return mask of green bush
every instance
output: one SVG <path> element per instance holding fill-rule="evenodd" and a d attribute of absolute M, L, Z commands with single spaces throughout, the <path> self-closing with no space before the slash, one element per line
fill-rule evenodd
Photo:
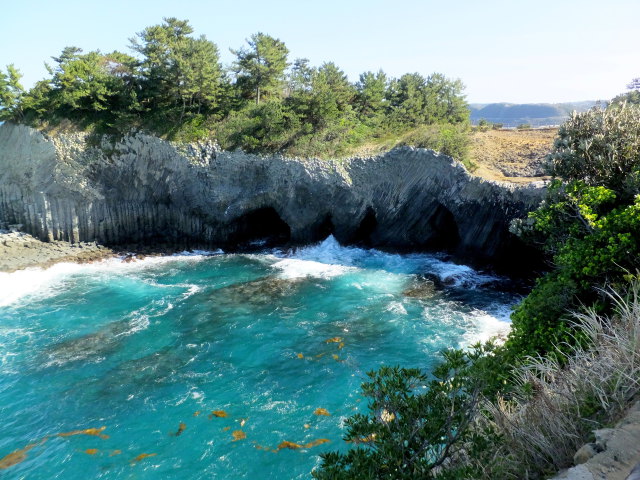
<path fill-rule="evenodd" d="M 460 161 L 471 170 L 475 166 L 469 162 L 470 138 L 470 128 L 468 124 L 457 124 L 443 123 L 416 128 L 402 138 L 399 144 L 431 149 L 452 157 Z"/>
<path fill-rule="evenodd" d="M 560 129 L 550 161 L 550 172 L 559 177 L 548 188 L 547 198 L 537 210 L 530 213 L 527 220 L 514 223 L 513 230 L 526 240 L 543 248 L 552 260 L 553 270 L 537 283 L 533 290 L 512 315 L 513 329 L 507 344 L 514 356 L 548 352 L 553 344 L 571 340 L 572 333 L 563 320 L 567 311 L 582 305 L 595 305 L 606 311 L 608 304 L 598 292 L 598 287 L 619 286 L 626 282 L 630 273 L 640 270 L 640 185 L 637 180 L 640 169 L 640 105 L 622 105 L 575 114 Z"/>
<path fill-rule="evenodd" d="M 551 174 L 568 182 L 575 180 L 579 180 L 590 186 L 602 186 L 613 190 L 616 194 L 625 196 L 619 199 L 623 201 L 639 192 L 640 158 L 640 105 L 623 104 L 612 106 L 606 109 L 596 108 L 581 114 L 574 113 L 570 119 L 561 126 L 554 144 L 554 152 L 550 155 L 549 170 Z"/>
<path fill-rule="evenodd" d="M 383 367 L 379 371 L 367 373 L 371 381 L 362 385 L 363 394 L 369 399 L 369 411 L 365 414 L 356 414 L 345 421 L 347 431 L 344 440 L 356 446 L 346 453 L 334 452 L 323 454 L 321 466 L 312 473 L 315 479 L 354 479 L 477 478 L 478 471 L 466 464 L 456 462 L 471 453 L 479 457 L 491 451 L 497 439 L 490 429 L 479 430 L 471 427 L 484 396 L 492 395 L 503 386 L 504 364 L 495 345 L 488 343 L 484 345 L 477 344 L 469 350 L 450 350 L 442 352 L 444 360 L 431 374 L 431 381 L 421 370 L 396 367 Z"/>

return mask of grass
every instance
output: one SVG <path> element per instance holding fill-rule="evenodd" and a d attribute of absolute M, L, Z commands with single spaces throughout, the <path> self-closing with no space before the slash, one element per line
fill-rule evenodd
<path fill-rule="evenodd" d="M 517 393 L 510 398 L 500 398 L 495 402 L 486 404 L 487 414 L 479 422 L 492 428 L 504 439 L 498 454 L 506 471 L 510 471 L 513 478 L 536 478 L 542 474 L 570 466 L 576 451 L 591 438 L 593 430 L 616 421 L 640 392 L 640 281 L 634 280 L 624 296 L 612 291 L 607 292 L 615 306 L 615 314 L 604 317 L 591 310 L 574 315 L 574 325 L 581 338 L 579 342 L 555 356 L 529 358 L 516 372 Z"/>

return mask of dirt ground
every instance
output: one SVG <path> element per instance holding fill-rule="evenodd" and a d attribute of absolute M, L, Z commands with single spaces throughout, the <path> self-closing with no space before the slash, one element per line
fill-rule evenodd
<path fill-rule="evenodd" d="M 471 161 L 477 165 L 477 169 L 473 173 L 486 179 L 524 183 L 541 179 L 545 173 L 543 167 L 545 156 L 551 151 L 557 131 L 556 127 L 543 129 L 513 130 L 509 129 L 497 130 L 477 131 L 472 134 Z"/>

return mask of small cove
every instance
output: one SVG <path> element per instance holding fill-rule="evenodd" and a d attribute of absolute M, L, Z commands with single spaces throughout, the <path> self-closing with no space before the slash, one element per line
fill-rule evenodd
<path fill-rule="evenodd" d="M 464 346 L 507 330 L 510 308 L 518 299 L 507 280 L 445 261 L 440 255 L 398 254 L 341 246 L 331 236 L 322 243 L 292 251 L 271 250 L 252 254 L 199 253 L 150 258 L 128 264 L 115 259 L 89 265 L 59 264 L 47 270 L 31 270 L 0 275 L 0 345 L 0 409 L 2 420 L 0 458 L 30 445 L 25 458 L 5 471 L 10 478 L 265 478 L 308 478 L 320 452 L 348 448 L 342 439 L 344 418 L 367 407 L 359 389 L 367 372 L 383 365 L 417 366 L 428 369 L 437 362 L 440 349 Z M 288 441 L 303 448 L 277 447 Z"/>

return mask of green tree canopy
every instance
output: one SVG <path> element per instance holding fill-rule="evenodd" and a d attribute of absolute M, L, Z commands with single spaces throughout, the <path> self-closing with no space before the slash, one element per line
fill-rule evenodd
<path fill-rule="evenodd" d="M 178 121 L 182 120 L 187 112 L 196 113 L 213 110 L 217 103 L 222 81 L 222 70 L 219 60 L 218 47 L 203 36 L 196 38 L 189 36 L 194 31 L 187 21 L 174 18 L 165 18 L 163 24 L 149 27 L 137 35 L 139 39 L 131 39 L 131 48 L 142 56 L 140 67 L 144 80 L 144 105 L 151 109 L 172 110 L 178 117 Z"/>
<path fill-rule="evenodd" d="M 22 100 L 25 93 L 24 89 L 20 82 L 22 76 L 12 63 L 6 67 L 6 73 L 0 71 L 0 120 L 8 120 L 22 117 Z"/>
<path fill-rule="evenodd" d="M 357 92 L 355 100 L 355 104 L 358 114 L 363 121 L 373 124 L 379 124 L 388 106 L 386 95 L 389 81 L 386 74 L 381 69 L 375 74 L 369 71 L 361 74 L 358 81 L 355 86 Z"/>
<path fill-rule="evenodd" d="M 467 121 L 469 117 L 469 111 L 463 95 L 464 86 L 460 80 L 451 80 L 438 73 L 434 73 L 426 79 L 418 73 L 404 74 L 399 80 L 392 81 L 388 92 L 388 96 L 391 106 L 391 120 L 397 123 L 415 125 L 442 122 L 459 123 Z"/>
<path fill-rule="evenodd" d="M 289 77 L 289 93 L 304 91 L 309 91 L 312 87 L 312 82 L 313 76 L 316 70 L 309 65 L 309 60 L 305 58 L 298 58 L 294 60 Z"/>
<path fill-rule="evenodd" d="M 465 87 L 460 79 L 452 80 L 439 73 L 434 73 L 427 78 L 425 88 L 425 107 L 427 120 L 431 122 L 436 122 L 447 121 L 453 123 L 461 123 L 469 120 L 469 110 L 463 92 Z"/>
<path fill-rule="evenodd" d="M 355 95 L 355 89 L 350 83 L 345 73 L 332 62 L 326 62 L 314 72 L 311 78 L 311 93 L 308 103 L 307 120 L 317 128 L 324 128 L 337 121 L 346 113 L 352 110 L 351 103 Z"/>
<path fill-rule="evenodd" d="M 117 100 L 131 90 L 131 86 L 133 58 L 119 52 L 115 52 L 105 55 L 98 51 L 94 51 L 84 54 L 78 47 L 66 47 L 59 57 L 53 58 L 56 63 L 55 67 L 48 67 L 51 74 L 49 99 L 51 108 L 66 115 L 76 116 L 85 112 L 99 112 L 110 110 L 115 103 L 123 103 Z"/>
<path fill-rule="evenodd" d="M 283 42 L 266 34 L 259 32 L 251 36 L 247 41 L 249 47 L 231 51 L 237 58 L 234 66 L 237 77 L 237 83 L 246 99 L 247 98 L 255 99 L 257 105 L 266 97 L 272 98 L 281 96 L 284 85 L 284 74 L 288 65 L 287 58 L 289 51 Z"/>
<path fill-rule="evenodd" d="M 325 156 L 351 154 L 366 143 L 369 152 L 402 144 L 434 148 L 465 161 L 467 108 L 462 93 L 463 85 L 438 73 L 426 78 L 417 73 L 404 75 L 399 79 L 391 79 L 383 71 L 363 73 L 354 84 L 334 62 L 327 62 L 318 67 L 310 65 L 309 59 L 297 58 L 289 71 L 288 50 L 282 41 L 263 33 L 253 34 L 242 49 L 232 51 L 236 58 L 231 68 L 222 69 L 217 47 L 204 36 L 196 37 L 188 21 L 171 17 L 136 34 L 130 41 L 134 57 L 120 52 L 103 53 L 97 50 L 85 53 L 78 47 L 67 47 L 54 59 L 47 78 L 25 93 L 19 86 L 17 69 L 0 74 L 2 118 L 20 119 L 35 126 L 54 124 L 68 118 L 74 126 L 105 132 L 129 131 L 133 126 L 176 140 L 194 140 L 216 135 L 219 141 L 230 148 L 242 148 L 253 151 L 285 151 L 294 155 Z"/>

